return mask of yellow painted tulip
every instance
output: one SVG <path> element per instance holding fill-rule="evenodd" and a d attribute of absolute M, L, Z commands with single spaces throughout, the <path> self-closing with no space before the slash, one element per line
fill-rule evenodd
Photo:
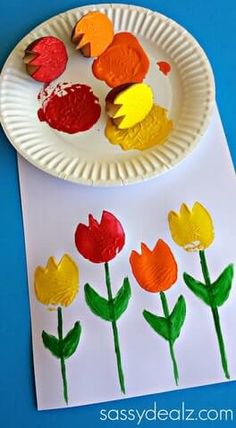
<path fill-rule="evenodd" d="M 204 250 L 210 246 L 214 239 L 214 228 L 211 216 L 207 210 L 203 205 L 196 201 L 191 209 L 186 204 L 182 204 L 179 213 L 172 211 L 169 214 L 168 218 L 170 231 L 173 239 L 176 243 L 178 245 L 182 247 L 187 251 L 200 251 Z"/>
<path fill-rule="evenodd" d="M 228 298 L 232 285 L 234 273 L 234 268 L 233 264 L 229 264 L 223 271 L 217 279 L 213 281 L 211 278 L 205 250 L 211 245 L 214 239 L 214 225 L 210 214 L 204 206 L 196 201 L 191 209 L 186 204 L 182 204 L 179 213 L 171 211 L 168 217 L 170 231 L 173 239 L 176 243 L 187 251 L 199 252 L 200 265 L 204 282 L 197 280 L 186 272 L 184 272 L 183 277 L 185 283 L 190 290 L 207 305 L 211 308 L 212 315 L 219 348 L 222 366 L 226 379 L 230 378 L 228 364 L 223 335 L 218 307 L 223 305 Z"/>
<path fill-rule="evenodd" d="M 35 271 L 35 277 L 34 286 L 37 299 L 43 304 L 48 305 L 57 305 L 66 306 L 70 305 L 75 298 L 79 288 L 79 272 L 77 264 L 74 261 L 68 254 L 64 254 L 59 263 L 57 263 L 54 257 L 49 257 L 46 268 L 38 266 Z"/>

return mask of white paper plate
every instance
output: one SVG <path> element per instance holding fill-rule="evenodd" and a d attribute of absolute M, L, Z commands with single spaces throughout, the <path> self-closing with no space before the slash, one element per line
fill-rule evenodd
<path fill-rule="evenodd" d="M 1 75 L 0 86 L 0 116 L 2 125 L 9 139 L 19 153 L 34 165 L 48 173 L 78 183 L 100 185 L 116 185 L 136 182 L 153 177 L 167 171 L 187 156 L 196 145 L 208 125 L 215 97 L 214 80 L 211 68 L 204 52 L 192 36 L 178 24 L 162 15 L 140 7 L 115 4 L 105 4 L 77 8 L 56 16 L 38 26 L 17 45 L 6 62 Z M 77 20 L 91 10 L 98 10 L 107 14 L 114 24 L 115 32 L 128 31 L 137 36 L 149 56 L 151 63 L 146 81 L 153 88 L 156 102 L 167 109 L 174 122 L 174 129 L 165 143 L 142 152 L 136 150 L 124 151 L 118 146 L 111 145 L 104 135 L 105 118 L 104 107 L 104 99 L 110 88 L 104 83 L 94 78 L 91 70 L 92 60 L 84 58 L 76 52 L 70 41 L 71 32 Z M 39 106 L 37 96 L 42 86 L 27 75 L 22 59 L 26 46 L 35 39 L 47 35 L 53 35 L 63 40 L 68 50 L 69 58 L 68 67 L 55 83 L 69 81 L 89 84 L 99 98 L 103 111 L 99 122 L 88 132 L 70 135 L 56 131 L 38 120 L 37 113 Z M 172 69 L 167 78 L 160 72 L 156 64 L 158 60 L 165 60 L 171 64 Z"/>

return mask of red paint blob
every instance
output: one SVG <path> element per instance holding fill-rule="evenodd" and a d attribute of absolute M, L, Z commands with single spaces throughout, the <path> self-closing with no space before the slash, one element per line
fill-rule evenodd
<path fill-rule="evenodd" d="M 25 56 L 26 66 L 27 70 L 32 77 L 36 80 L 41 82 L 48 83 L 60 76 L 64 71 L 66 67 L 68 59 L 66 48 L 63 42 L 59 39 L 55 37 L 51 36 L 47 36 L 38 39 L 31 43 L 27 48 L 25 52 Z"/>
<path fill-rule="evenodd" d="M 99 118 L 101 113 L 101 109 L 98 98 L 93 94 L 92 90 L 89 86 L 81 84 L 74 84 L 62 83 L 64 84 L 59 84 L 53 89 L 48 87 L 42 91 L 40 98 L 42 101 L 42 106 L 38 111 L 38 117 L 40 121 L 45 121 L 53 128 L 66 133 L 71 134 L 88 130 L 96 123 Z"/>
<path fill-rule="evenodd" d="M 165 75 L 167 76 L 170 71 L 171 71 L 171 67 L 170 64 L 164 61 L 159 61 L 161 62 L 157 62 L 158 67 L 159 65 L 159 70 Z"/>

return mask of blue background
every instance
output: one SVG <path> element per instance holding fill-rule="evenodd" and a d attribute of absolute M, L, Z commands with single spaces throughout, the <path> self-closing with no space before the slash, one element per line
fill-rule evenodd
<path fill-rule="evenodd" d="M 136 426 L 135 422 L 100 422 L 99 417 L 99 409 L 126 408 L 150 408 L 156 400 L 159 408 L 177 408 L 184 400 L 187 407 L 199 408 L 232 408 L 235 412 L 235 422 L 194 422 L 193 426 L 236 426 L 236 382 L 179 391 L 100 405 L 87 406 L 64 410 L 38 412 L 36 408 L 35 393 L 31 348 L 29 304 L 28 299 L 25 255 L 16 159 L 16 153 L 7 140 L 2 130 L 0 130 L 0 283 L 0 427 L 5 428 L 48 428 L 54 426 L 60 428 L 70 426 L 83 428 L 87 427 L 118 426 L 127 427 Z M 236 2 L 228 0 L 148 0 L 132 1 L 135 4 L 156 10 L 172 18 L 189 30 L 197 39 L 205 50 L 211 62 L 215 74 L 217 90 L 217 99 L 233 159 L 236 161 L 236 148 L 234 143 L 236 136 L 236 122 L 235 118 L 236 106 L 235 74 L 236 68 L 236 33 L 235 26 Z M 0 44 L 0 65 L 2 66 L 7 56 L 18 41 L 35 26 L 55 14 L 87 3 L 73 0 L 13 0 L 5 0 L 1 7 Z M 188 426 L 189 422 L 157 422 L 144 422 L 140 426 L 159 424 L 165 427 Z"/>

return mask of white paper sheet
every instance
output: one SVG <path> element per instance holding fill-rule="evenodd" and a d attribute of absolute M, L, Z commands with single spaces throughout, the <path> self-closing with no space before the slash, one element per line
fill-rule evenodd
<path fill-rule="evenodd" d="M 41 339 L 42 329 L 56 334 L 57 325 L 56 312 L 50 312 L 36 300 L 33 285 L 34 268 L 38 265 L 45 266 L 49 256 L 53 255 L 59 260 L 64 253 L 69 253 L 80 265 L 80 291 L 74 303 L 64 310 L 64 329 L 69 330 L 76 320 L 80 320 L 83 330 L 78 350 L 67 362 L 69 405 L 72 406 L 124 398 L 119 389 L 113 345 L 111 325 L 95 316 L 85 303 L 83 287 L 87 281 L 101 294 L 105 294 L 103 266 L 90 263 L 79 255 L 74 244 L 74 231 L 79 222 L 87 224 L 88 212 L 99 219 L 104 208 L 113 213 L 121 220 L 126 232 L 127 241 L 123 250 L 110 264 L 113 288 L 114 292 L 120 287 L 124 276 L 128 274 L 131 282 L 133 296 L 128 308 L 118 323 L 122 356 L 127 389 L 125 398 L 176 389 L 175 387 L 167 342 L 153 332 L 142 317 L 143 308 L 162 315 L 159 295 L 143 291 L 132 276 L 128 260 L 132 249 L 139 250 L 141 240 L 153 247 L 158 238 L 163 238 L 172 248 L 179 263 L 179 280 L 167 293 L 169 304 L 173 306 L 179 295 L 183 293 L 187 302 L 187 317 L 180 337 L 175 347 L 180 373 L 180 388 L 196 386 L 224 381 L 215 332 L 210 309 L 187 289 L 182 280 L 182 273 L 186 271 L 197 278 L 201 279 L 200 265 L 197 253 L 187 253 L 172 241 L 168 228 L 167 215 L 170 210 L 178 210 L 182 201 L 191 205 L 197 200 L 207 207 L 213 218 L 216 238 L 207 252 L 211 276 L 215 279 L 225 266 L 236 259 L 236 198 L 234 170 L 218 113 L 215 111 L 209 128 L 199 145 L 191 155 L 173 170 L 153 180 L 140 184 L 114 188 L 99 188 L 85 187 L 60 180 L 41 172 L 19 157 L 19 170 L 26 246 L 32 325 L 34 364 L 38 405 L 39 409 L 57 408 L 66 406 L 63 400 L 59 361 L 43 346 Z M 230 297 L 223 307 L 219 309 L 227 354 L 231 379 L 236 379 L 236 339 L 235 334 L 236 300 L 236 283 Z"/>

